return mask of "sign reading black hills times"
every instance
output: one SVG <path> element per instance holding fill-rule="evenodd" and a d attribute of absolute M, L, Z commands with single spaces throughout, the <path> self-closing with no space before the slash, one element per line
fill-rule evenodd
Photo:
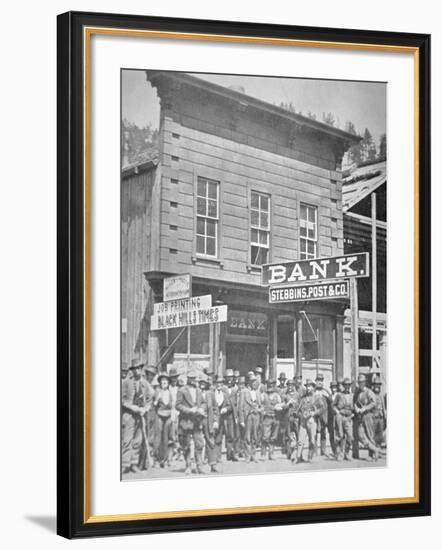
<path fill-rule="evenodd" d="M 356 277 L 369 277 L 369 256 L 368 252 L 320 258 L 309 259 L 296 261 L 267 264 L 262 266 L 262 285 L 269 285 L 325 281 L 333 279 L 340 279 Z"/>

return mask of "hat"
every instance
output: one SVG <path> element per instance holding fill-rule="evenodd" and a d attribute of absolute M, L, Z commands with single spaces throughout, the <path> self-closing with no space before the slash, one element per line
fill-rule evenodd
<path fill-rule="evenodd" d="M 343 378 L 342 380 L 341 378 L 337 380 L 337 384 L 339 385 L 343 385 L 344 383 Z"/>
<path fill-rule="evenodd" d="M 319 380 L 324 380 L 324 375 L 322 373 L 318 373 L 316 377 L 316 381 Z"/>
<path fill-rule="evenodd" d="M 338 382 L 336 380 L 332 380 L 330 383 L 330 387 L 336 387 L 338 386 Z"/>
<path fill-rule="evenodd" d="M 250 382 L 257 380 L 257 377 L 253 374 L 251 375 L 249 375 L 248 378 Z"/>
<path fill-rule="evenodd" d="M 195 370 L 190 370 L 187 374 L 187 378 L 197 378 L 197 374 Z"/>
<path fill-rule="evenodd" d="M 294 379 L 288 379 L 287 381 L 287 385 L 294 385 L 295 381 Z"/>
<path fill-rule="evenodd" d="M 217 375 L 215 381 L 216 382 L 218 383 L 219 382 L 223 383 L 224 381 L 224 379 L 222 375 Z"/>
<path fill-rule="evenodd" d="M 170 369 L 168 374 L 170 378 L 177 377 L 180 375 L 175 367 L 170 368 Z"/>
<path fill-rule="evenodd" d="M 155 375 L 157 374 L 157 370 L 155 366 L 149 365 L 147 366 L 146 366 L 144 370 L 147 372 L 151 373 Z"/>
<path fill-rule="evenodd" d="M 254 373 L 258 373 L 262 374 L 263 372 L 263 368 L 259 366 L 257 366 L 256 368 L 255 366 Z"/>
<path fill-rule="evenodd" d="M 128 371 L 129 367 L 128 367 L 127 363 L 123 362 L 125 363 L 122 363 L 121 368 L 122 371 L 124 372 Z"/>
<path fill-rule="evenodd" d="M 381 381 L 380 377 L 374 377 L 372 381 L 372 384 L 375 385 L 382 385 L 382 381 Z"/>
<path fill-rule="evenodd" d="M 287 378 L 286 374 L 284 373 L 286 372 L 281 372 L 278 378 L 279 380 L 283 379 L 286 380 Z"/>
<path fill-rule="evenodd" d="M 345 377 L 342 383 L 344 384 L 342 385 L 351 385 L 352 382 L 351 382 L 350 378 L 346 377 L 346 379 Z"/>
<path fill-rule="evenodd" d="M 255 376 L 255 375 L 254 371 L 248 371 L 247 376 L 250 377 Z"/>
<path fill-rule="evenodd" d="M 294 380 L 302 380 L 302 376 L 301 374 L 297 374 L 294 376 Z"/>
<path fill-rule="evenodd" d="M 157 379 L 158 383 L 160 384 L 163 378 L 168 380 L 169 382 L 171 376 L 164 372 L 162 372 L 158 374 Z"/>
<path fill-rule="evenodd" d="M 269 386 L 271 386 L 276 384 L 276 381 L 274 379 L 270 378 L 266 381 L 266 385 Z"/>
<path fill-rule="evenodd" d="M 357 379 L 359 383 L 360 382 L 366 381 L 366 376 L 363 374 L 359 374 Z"/>
<path fill-rule="evenodd" d="M 307 387 L 308 386 L 316 387 L 316 385 L 314 381 L 310 379 L 306 379 L 305 383 L 303 384 Z"/>
<path fill-rule="evenodd" d="M 201 382 L 206 383 L 208 383 L 208 378 L 206 374 L 202 373 L 201 373 L 198 378 L 198 382 L 201 383 Z"/>
<path fill-rule="evenodd" d="M 240 375 L 240 371 L 238 370 L 234 370 L 234 373 L 233 373 L 235 377 L 239 377 Z"/>
<path fill-rule="evenodd" d="M 132 359 L 130 367 L 129 367 L 130 369 L 135 368 L 140 368 L 144 366 L 144 361 L 139 357 L 137 357 Z"/>
<path fill-rule="evenodd" d="M 228 377 L 233 377 L 234 375 L 234 373 L 232 369 L 227 369 L 225 373 L 225 376 Z"/>

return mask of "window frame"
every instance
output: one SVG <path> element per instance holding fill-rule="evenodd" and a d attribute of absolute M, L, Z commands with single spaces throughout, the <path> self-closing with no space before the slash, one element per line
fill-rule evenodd
<path fill-rule="evenodd" d="M 220 253 L 221 231 L 221 218 L 222 214 L 221 209 L 221 180 L 215 177 L 203 174 L 195 174 L 194 195 L 194 253 L 195 257 L 208 260 L 219 260 Z M 217 217 L 208 216 L 208 207 L 206 216 L 199 215 L 198 210 L 198 198 L 204 198 L 198 194 L 198 185 L 201 179 L 206 181 L 204 182 L 216 183 L 217 195 L 216 199 L 217 205 Z M 198 218 L 201 218 L 205 220 L 214 220 L 216 229 L 215 232 L 215 253 L 214 255 L 203 253 L 198 251 L 197 244 L 198 236 L 203 236 L 206 240 L 208 237 L 207 233 L 204 235 L 198 233 Z M 209 198 L 206 189 L 206 194 L 205 198 L 207 207 Z M 205 242 L 205 249 L 207 249 L 207 242 Z"/>
<path fill-rule="evenodd" d="M 262 266 L 271 262 L 272 238 L 271 224 L 272 222 L 272 197 L 270 193 L 258 189 L 252 188 L 249 191 L 249 248 L 248 252 L 249 260 L 249 265 L 254 269 L 260 269 Z M 256 208 L 252 208 L 252 197 L 254 193 L 260 197 L 265 196 L 268 200 L 268 208 L 267 212 L 268 218 L 268 223 L 267 228 L 263 228 L 260 226 L 254 226 L 252 223 L 252 210 L 256 211 Z M 267 260 L 259 264 L 253 263 L 252 252 L 252 246 L 256 246 L 267 250 Z M 259 240 L 259 232 L 266 232 L 268 237 L 267 240 L 267 246 L 263 246 L 261 243 L 252 241 L 252 233 L 254 229 L 258 231 L 258 242 Z M 259 198 L 259 205 L 258 212 L 261 213 L 261 202 Z"/>
<path fill-rule="evenodd" d="M 299 214 L 298 218 L 299 222 L 299 234 L 298 241 L 299 251 L 298 255 L 300 260 L 310 260 L 318 257 L 319 243 L 319 209 L 318 205 L 317 205 L 302 201 L 299 201 Z M 301 235 L 301 221 L 302 207 L 306 207 L 308 209 L 313 209 L 315 213 L 315 239 L 309 238 L 311 237 Z M 315 251 L 313 256 L 310 256 L 307 249 L 304 257 L 301 244 L 303 239 L 304 239 L 308 245 L 308 242 L 313 242 L 315 247 Z M 307 216 L 307 222 L 309 221 Z"/>

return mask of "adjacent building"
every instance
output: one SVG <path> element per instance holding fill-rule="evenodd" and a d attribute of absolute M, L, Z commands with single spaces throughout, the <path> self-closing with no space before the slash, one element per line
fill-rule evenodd
<path fill-rule="evenodd" d="M 184 73 L 148 71 L 145 76 L 157 92 L 161 105 L 158 152 L 134 166 L 124 166 L 122 173 L 122 323 L 122 362 L 129 362 L 133 353 L 141 353 L 148 362 L 164 369 L 172 364 L 185 370 L 190 364 L 222 373 L 229 367 L 244 373 L 261 364 L 269 375 L 302 373 L 305 378 L 323 372 L 327 380 L 344 374 L 344 323 L 349 301 L 345 299 L 275 305 L 269 304 L 268 289 L 261 284 L 261 265 L 270 263 L 344 254 L 344 228 L 341 163 L 344 152 L 359 138 L 343 131 L 241 93 Z M 163 279 L 169 275 L 191 273 L 193 296 L 212 294 L 212 304 L 227 304 L 228 322 L 182 329 L 150 331 L 150 317 L 155 302 L 162 301 Z"/>

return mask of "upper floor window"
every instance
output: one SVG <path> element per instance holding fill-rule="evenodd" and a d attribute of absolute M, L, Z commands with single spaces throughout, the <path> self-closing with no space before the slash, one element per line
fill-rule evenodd
<path fill-rule="evenodd" d="M 251 215 L 250 219 L 251 227 L 251 265 L 261 265 L 269 262 L 270 234 L 270 198 L 268 195 L 254 191 L 251 191 Z"/>
<path fill-rule="evenodd" d="M 318 226 L 317 217 L 317 207 L 301 203 L 300 208 L 300 259 L 308 259 L 317 257 Z"/>
<path fill-rule="evenodd" d="M 197 186 L 197 210 L 196 233 L 196 253 L 207 256 L 216 257 L 218 249 L 219 215 L 219 182 L 205 178 L 198 177 Z"/>

